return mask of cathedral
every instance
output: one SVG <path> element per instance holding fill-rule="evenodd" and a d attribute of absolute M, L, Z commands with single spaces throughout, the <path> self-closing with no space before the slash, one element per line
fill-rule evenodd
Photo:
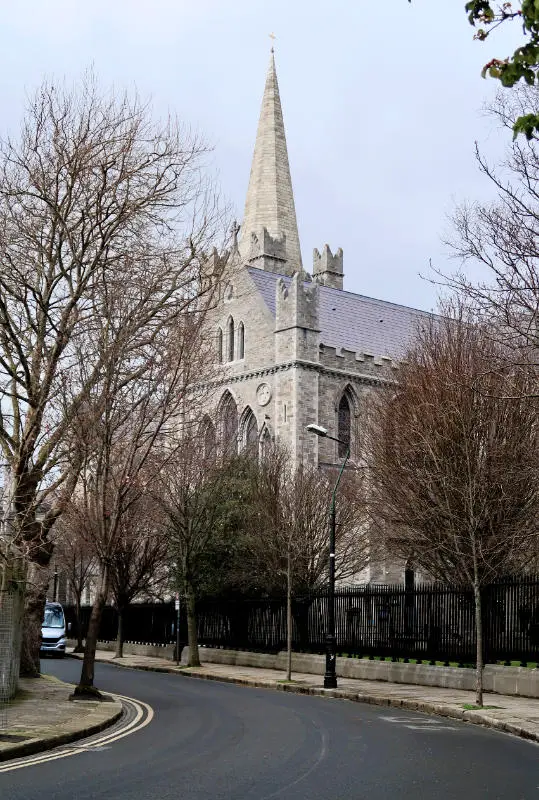
<path fill-rule="evenodd" d="M 273 49 L 266 79 L 242 223 L 228 259 L 230 277 L 210 321 L 220 376 L 212 385 L 212 397 L 203 421 L 205 440 L 240 448 L 257 445 L 262 452 L 266 443 L 274 440 L 287 446 L 294 464 L 308 463 L 322 468 L 341 464 L 344 452 L 350 445 L 352 464 L 361 439 L 361 417 L 366 395 L 391 375 L 412 339 L 424 312 L 345 291 L 342 249 L 333 252 L 327 244 L 313 251 L 312 273 L 303 267 L 287 148 Z M 362 577 L 368 581 L 402 580 L 403 572 L 385 566 Z M 315 423 L 342 442 L 316 436 L 306 426 Z M 208 262 L 209 271 L 219 275 L 224 267 L 215 252 Z"/>

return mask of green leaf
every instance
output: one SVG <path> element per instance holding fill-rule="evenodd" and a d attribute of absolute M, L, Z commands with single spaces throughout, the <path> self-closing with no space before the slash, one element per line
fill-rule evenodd
<path fill-rule="evenodd" d="M 488 0 L 472 0 L 466 3 L 464 11 L 469 12 L 468 19 L 471 25 L 475 25 L 476 20 L 481 16 L 485 17 L 487 22 L 494 20 L 494 13 Z"/>
<path fill-rule="evenodd" d="M 519 118 L 516 122 L 513 129 L 513 140 L 521 133 L 525 135 L 528 141 L 536 138 L 536 132 L 539 132 L 539 116 L 534 114 L 528 114 Z"/>

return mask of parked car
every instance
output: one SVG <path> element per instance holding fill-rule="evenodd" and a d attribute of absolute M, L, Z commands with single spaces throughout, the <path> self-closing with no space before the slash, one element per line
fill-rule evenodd
<path fill-rule="evenodd" d="M 41 631 L 41 641 L 40 652 L 42 656 L 47 654 L 62 657 L 65 655 L 66 642 L 66 633 L 67 635 L 65 616 L 61 604 L 54 602 L 47 602 L 45 606 L 44 618 Z"/>

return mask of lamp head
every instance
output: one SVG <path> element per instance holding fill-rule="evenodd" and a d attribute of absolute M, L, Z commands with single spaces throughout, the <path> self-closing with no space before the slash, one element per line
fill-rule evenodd
<path fill-rule="evenodd" d="M 328 433 L 324 427 L 312 423 L 306 426 L 306 430 L 317 435 L 321 437 L 326 437 Z"/>

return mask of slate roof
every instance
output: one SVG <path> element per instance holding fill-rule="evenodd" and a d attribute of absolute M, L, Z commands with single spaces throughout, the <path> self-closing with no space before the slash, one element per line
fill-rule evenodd
<path fill-rule="evenodd" d="M 319 313 L 321 332 L 321 343 L 339 350 L 342 348 L 379 357 L 385 356 L 397 359 L 403 356 L 412 340 L 419 324 L 430 316 L 427 312 L 341 290 L 320 286 L 320 302 Z M 288 286 L 292 280 L 288 277 L 250 267 L 248 271 L 269 310 L 275 317 L 276 295 L 276 283 L 281 277 Z"/>

